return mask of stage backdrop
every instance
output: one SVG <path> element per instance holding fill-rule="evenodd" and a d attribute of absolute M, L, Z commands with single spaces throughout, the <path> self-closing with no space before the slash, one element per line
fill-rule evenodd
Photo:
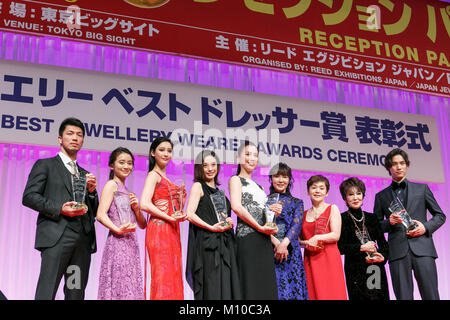
<path fill-rule="evenodd" d="M 444 182 L 438 131 L 434 117 L 408 113 L 365 108 L 357 106 L 247 92 L 167 81 L 40 65 L 0 60 L 0 142 L 22 143 L 53 146 L 59 125 L 68 115 L 83 119 L 86 129 L 87 140 L 84 147 L 92 150 L 111 151 L 119 144 L 126 144 L 132 152 L 143 155 L 148 154 L 148 145 L 158 136 L 167 136 L 175 143 L 174 158 L 191 161 L 204 148 L 215 150 L 222 162 L 229 164 L 235 163 L 237 148 L 246 138 L 258 145 L 260 152 L 260 165 L 271 167 L 281 161 L 296 169 L 384 177 L 386 172 L 384 166 L 384 157 L 393 147 L 402 147 L 416 161 L 409 174 L 410 179 L 437 182 Z M 433 166 L 432 172 L 426 169 Z"/>
<path fill-rule="evenodd" d="M 448 214 L 450 207 L 449 196 L 449 144 L 447 138 L 450 134 L 449 122 L 450 108 L 448 98 L 418 94 L 290 74 L 156 54 L 34 37 L 0 33 L 0 58 L 45 64 L 139 76 L 151 78 L 207 85 L 213 90 L 218 87 L 311 100 L 365 107 L 369 111 L 373 109 L 401 112 L 434 117 L 441 146 L 444 183 L 429 183 L 430 187 L 444 211 Z M 9 299 L 33 299 L 40 263 L 39 252 L 33 249 L 37 214 L 21 205 L 21 197 L 29 171 L 37 159 L 52 156 L 58 152 L 55 134 L 54 147 L 7 143 L 0 144 L 0 288 Z M 439 256 L 437 261 L 440 293 L 443 299 L 450 299 L 450 281 L 449 228 L 447 223 L 433 235 Z M 97 176 L 100 191 L 106 182 L 108 173 L 107 160 L 109 152 L 103 151 L 85 150 L 80 152 L 79 163 Z M 97 225 L 98 252 L 92 256 L 92 263 L 86 299 L 96 299 L 100 264 L 107 232 L 103 226 Z M 363 208 L 372 212 L 375 193 L 388 185 L 390 180 L 386 171 L 384 178 L 361 176 L 367 187 L 367 194 Z M 147 157 L 137 157 L 136 168 L 127 185 L 140 196 L 147 171 Z M 306 209 L 311 205 L 306 194 L 306 180 L 318 171 L 294 170 L 294 195 L 304 200 Z M 337 204 L 343 212 L 346 208 L 338 192 L 338 185 L 351 174 L 326 173 L 332 185 L 327 202 Z M 168 175 L 173 178 L 184 174 L 189 188 L 192 183 L 193 164 L 186 161 L 180 171 L 180 162 L 174 161 L 168 169 Z M 227 184 L 229 178 L 235 171 L 235 164 L 224 165 L 220 175 L 221 187 L 228 191 Z M 254 179 L 268 191 L 268 180 L 264 169 L 259 168 L 255 173 Z M 182 224 L 183 253 L 186 252 L 187 223 Z M 143 265 L 144 253 L 143 230 L 138 230 Z M 192 298 L 192 292 L 186 284 L 185 289 L 186 298 Z M 430 166 L 424 170 L 431 172 L 436 169 Z M 63 298 L 62 292 L 58 291 L 57 299 Z M 412 159 L 411 170 L 418 160 Z M 94 137 L 86 137 L 87 144 Z M 127 145 L 125 140 L 116 145 Z M 106 80 L 111 74 L 105 74 Z"/>

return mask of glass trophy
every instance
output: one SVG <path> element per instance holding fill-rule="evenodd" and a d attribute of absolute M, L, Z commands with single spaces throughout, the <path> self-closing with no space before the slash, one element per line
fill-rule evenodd
<path fill-rule="evenodd" d="M 408 232 L 414 229 L 415 229 L 416 225 L 412 220 L 410 216 L 407 212 L 402 203 L 398 197 L 395 197 L 393 201 L 391 203 L 388 209 L 392 214 L 396 214 L 400 216 L 402 220 L 402 223 L 405 227 L 407 231 Z"/>
<path fill-rule="evenodd" d="M 184 181 L 181 179 L 177 179 L 174 184 L 175 184 L 175 190 L 171 190 L 170 184 L 169 187 L 169 193 L 173 211 L 173 217 L 178 217 L 183 215 L 183 211 L 184 197 L 185 188 Z"/>
<path fill-rule="evenodd" d="M 279 193 L 274 193 L 272 194 L 267 196 L 267 199 L 265 207 L 265 211 L 266 221 L 265 226 L 269 226 L 273 228 L 275 228 L 277 227 L 274 221 L 275 217 L 275 212 L 272 211 L 268 208 L 272 205 L 278 203 L 279 199 Z"/>
<path fill-rule="evenodd" d="M 84 208 L 82 209 L 88 210 L 88 208 L 86 204 L 85 203 L 85 199 L 87 184 L 87 179 L 85 174 L 84 173 L 80 173 L 76 175 L 71 174 L 71 178 L 73 195 L 73 199 L 77 203 L 71 206 L 74 209 Z"/>
<path fill-rule="evenodd" d="M 371 240 L 369 236 L 366 231 L 365 233 L 364 231 L 362 237 L 357 231 L 357 238 L 361 241 L 359 242 L 363 245 Z M 372 258 L 374 257 L 374 254 L 371 252 L 366 252 L 369 257 Z"/>
<path fill-rule="evenodd" d="M 120 223 L 120 225 L 126 224 L 131 222 L 130 213 L 131 204 L 130 203 L 130 197 L 128 193 L 121 192 L 117 190 L 114 194 L 114 201 L 116 205 L 118 211 Z"/>
<path fill-rule="evenodd" d="M 229 224 L 225 221 L 228 217 L 227 212 L 228 212 L 227 207 L 227 205 L 225 193 L 223 190 L 216 190 L 218 191 L 214 193 L 210 195 L 210 196 L 214 209 L 219 221 L 223 227 L 227 227 Z"/>

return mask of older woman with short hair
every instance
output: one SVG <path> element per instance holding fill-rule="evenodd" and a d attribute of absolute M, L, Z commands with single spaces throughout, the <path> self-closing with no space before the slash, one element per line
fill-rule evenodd
<path fill-rule="evenodd" d="M 312 207 L 305 212 L 302 229 L 302 238 L 301 242 L 305 247 L 305 256 L 304 263 L 306 275 L 308 291 L 310 300 L 347 300 L 344 273 L 340 253 L 337 246 L 341 231 L 341 217 L 337 205 L 324 203 L 327 196 L 330 186 L 328 179 L 321 175 L 315 175 L 310 178 L 307 183 L 308 193 L 311 199 Z"/>
<path fill-rule="evenodd" d="M 348 207 L 347 211 L 341 214 L 342 221 L 341 236 L 338 242 L 338 246 L 341 254 L 345 255 L 344 269 L 346 278 L 347 289 L 350 300 L 389 300 L 389 294 L 386 274 L 384 266 L 388 253 L 388 245 L 381 230 L 379 222 L 374 214 L 366 212 L 361 209 L 366 189 L 364 183 L 356 177 L 352 177 L 342 182 L 340 186 L 340 192 L 344 201 Z M 378 274 L 377 278 L 373 277 Z"/>

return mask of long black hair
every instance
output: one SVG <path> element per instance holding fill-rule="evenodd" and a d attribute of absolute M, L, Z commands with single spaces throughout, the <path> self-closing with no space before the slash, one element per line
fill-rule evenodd
<path fill-rule="evenodd" d="M 289 182 L 285 192 L 287 195 L 291 195 L 290 189 L 294 181 L 291 168 L 286 164 L 280 162 L 272 167 L 269 173 L 270 191 L 270 193 L 274 193 L 277 192 L 273 186 L 272 180 L 272 176 L 275 175 L 284 175 L 289 177 Z"/>
<path fill-rule="evenodd" d="M 237 151 L 238 157 L 243 152 L 246 147 L 251 145 L 257 148 L 259 154 L 259 148 L 252 142 L 248 140 L 245 140 L 239 147 Z M 238 163 L 238 165 L 236 175 L 239 175 L 241 170 L 240 163 Z"/>
<path fill-rule="evenodd" d="M 173 149 L 173 144 L 171 140 L 169 138 L 165 137 L 157 137 L 152 143 L 150 147 L 149 154 L 149 167 L 148 172 L 152 171 L 156 163 L 155 157 L 153 157 L 151 153 L 156 151 L 156 149 L 161 143 L 165 142 L 169 142 Z"/>
<path fill-rule="evenodd" d="M 203 167 L 204 159 L 209 156 L 211 156 L 215 158 L 217 165 L 217 172 L 215 177 L 214 178 L 214 182 L 216 186 L 220 185 L 219 180 L 218 182 L 218 177 L 220 170 L 220 161 L 218 157 L 214 151 L 210 150 L 202 150 L 197 156 L 195 160 L 194 171 L 194 181 L 197 182 L 205 181 L 205 176 Z"/>
<path fill-rule="evenodd" d="M 134 165 L 135 159 L 133 155 L 129 149 L 123 147 L 119 147 L 112 151 L 109 158 L 108 165 L 109 167 L 113 166 L 115 161 L 116 161 L 118 156 L 123 153 L 129 154 L 131 156 L 133 165 L 134 168 Z M 114 173 L 113 169 L 110 169 L 109 178 L 110 180 L 114 178 Z"/>

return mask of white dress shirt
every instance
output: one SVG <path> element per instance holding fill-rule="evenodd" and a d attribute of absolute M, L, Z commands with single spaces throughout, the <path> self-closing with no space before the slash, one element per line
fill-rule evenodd
<path fill-rule="evenodd" d="M 73 172 L 73 170 L 70 164 L 71 161 L 72 163 L 72 159 L 71 159 L 66 155 L 60 151 L 58 154 L 62 160 L 65 166 L 69 171 L 72 174 L 76 174 L 76 172 Z M 77 164 L 76 159 L 74 162 L 77 167 Z"/>

